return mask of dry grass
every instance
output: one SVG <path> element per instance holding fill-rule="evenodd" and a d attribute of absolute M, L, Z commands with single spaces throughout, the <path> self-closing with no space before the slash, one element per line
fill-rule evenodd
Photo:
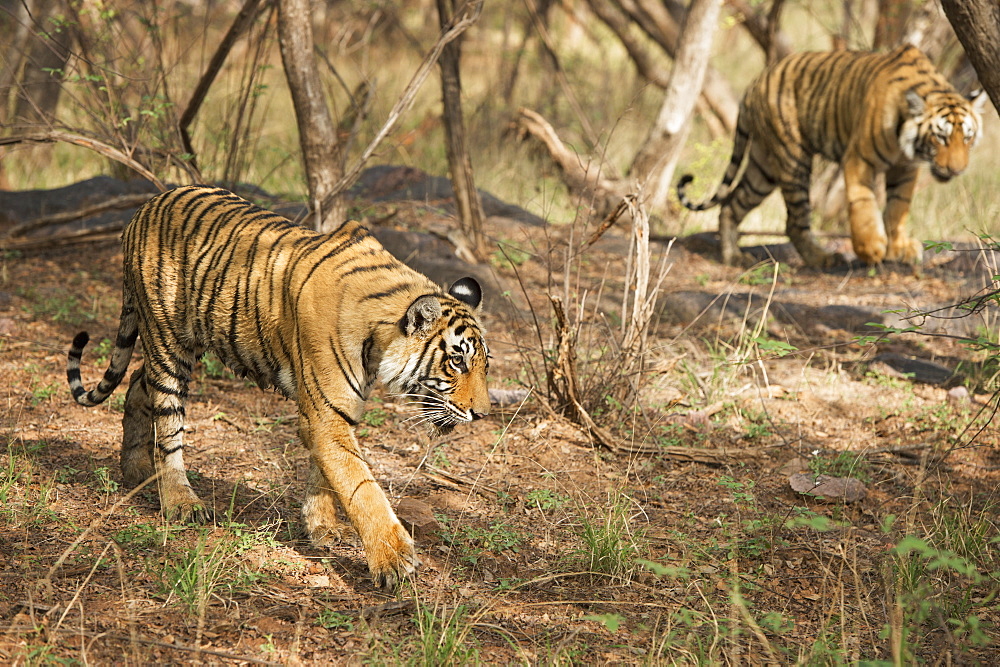
<path fill-rule="evenodd" d="M 382 663 L 855 664 L 860 661 L 988 662 L 997 648 L 996 432 L 989 428 L 972 444 L 961 436 L 974 414 L 946 403 L 943 389 L 861 372 L 853 364 L 866 353 L 841 331 L 819 334 L 775 323 L 767 308 L 748 310 L 744 319 L 667 325 L 646 318 L 654 292 L 704 289 L 723 295 L 755 292 L 770 307 L 775 291 L 802 292 L 811 303 L 859 303 L 890 309 L 915 292 L 953 299 L 958 281 L 951 274 L 832 276 L 795 271 L 750 284 L 738 273 L 679 248 L 669 250 L 670 274 L 658 277 L 658 252 L 629 255 L 631 229 L 615 229 L 586 253 L 578 253 L 588 223 L 541 160 L 503 134 L 508 110 L 525 103 L 542 110 L 582 146 L 585 134 L 532 42 L 524 52 L 519 82 L 509 100 L 496 98 L 518 41 L 516 10 L 494 2 L 466 45 L 466 107 L 481 186 L 557 223 L 546 230 L 523 230 L 511 243 L 526 252 L 497 271 L 513 285 L 518 274 L 539 321 L 489 314 L 496 384 L 531 384 L 555 350 L 545 295 L 561 294 L 576 332 L 577 371 L 593 418 L 621 443 L 649 446 L 643 453 L 608 452 L 534 398 L 439 441 L 407 429 L 404 408 L 387 401 L 362 440 L 390 497 L 417 496 L 433 507 L 443 531 L 419 544 L 424 567 L 395 597 L 370 588 L 358 548 L 314 549 L 303 540 L 297 514 L 307 468 L 290 405 L 237 381 L 205 373 L 190 402 L 193 483 L 224 517 L 209 527 L 170 526 L 158 516 L 154 497 L 115 486 L 121 402 L 88 412 L 71 404 L 64 392 L 64 344 L 82 323 L 113 338 L 121 280 L 115 245 L 0 259 L 0 373 L 7 378 L 0 423 L 0 660 L 16 664 L 225 661 L 320 664 L 349 660 Z M 276 50 L 261 54 L 269 69 L 247 71 L 250 50 L 239 54 L 196 129 L 205 174 L 230 175 L 297 197 L 304 187 Z M 636 80 L 619 49 L 558 13 L 554 22 L 569 85 L 584 101 L 601 144 L 593 150 L 619 170 L 628 164 L 659 96 Z M 324 45 L 347 90 L 363 78 L 378 84 L 370 132 L 378 128 L 423 53 L 400 36 L 428 34 L 415 12 L 400 33 L 331 18 Z M 919 193 L 914 215 L 918 236 L 950 238 L 995 224 L 988 182 L 996 157 L 980 150 L 968 175 Z M 429 86 L 401 132 L 376 159 L 445 173 L 435 89 Z M 60 185 L 104 170 L 89 153 L 59 145 L 47 163 L 22 151 L 4 156 L 6 171 L 17 188 Z M 859 504 L 823 503 L 789 491 L 784 467 L 796 459 L 810 470 L 864 478 L 870 497 Z M 173 90 L 182 98 L 219 28 L 201 29 L 189 20 L 167 39 Z M 733 27 L 716 67 L 732 73 L 738 89 L 756 70 L 751 48 Z M 696 134 L 689 153 L 701 180 L 712 181 L 729 155 L 727 146 Z M 966 352 L 944 341 L 901 343 L 905 350 L 958 359 Z M 251 77 L 264 88 L 253 113 L 234 94 Z M 746 226 L 780 224 L 784 212 L 768 204 Z M 724 452 L 712 465 L 677 456 L 681 450 Z M 811 16 L 802 39 L 822 39 L 825 17 Z M 222 130 L 242 113 L 249 132 L 233 138 Z M 234 141 L 253 159 L 227 162 Z M 330 81 L 330 98 L 342 109 L 343 87 Z M 782 356 L 772 342 L 785 341 L 801 352 Z M 181 49 L 177 41 L 195 34 L 194 48 Z M 89 356 L 84 372 L 98 374 L 100 365 Z"/>

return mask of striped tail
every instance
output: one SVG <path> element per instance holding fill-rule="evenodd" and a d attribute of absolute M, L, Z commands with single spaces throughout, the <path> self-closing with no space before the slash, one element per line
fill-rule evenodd
<path fill-rule="evenodd" d="M 80 371 L 81 360 L 84 347 L 89 343 L 89 336 L 87 332 L 80 332 L 74 338 L 68 354 L 67 377 L 72 396 L 77 403 L 89 407 L 95 406 L 106 400 L 120 384 L 126 373 L 138 335 L 138 330 L 134 317 L 122 318 L 110 363 L 101 381 L 95 389 L 88 391 L 83 384 Z"/>
<path fill-rule="evenodd" d="M 683 175 L 677 183 L 676 190 L 679 202 L 688 209 L 694 211 L 703 211 L 724 203 L 728 200 L 742 176 L 743 167 L 748 154 L 749 140 L 749 131 L 740 123 L 747 115 L 741 107 L 731 159 L 722 181 L 715 194 L 709 199 L 700 203 L 692 202 L 685 193 L 686 187 L 694 180 L 694 176 L 690 174 Z"/>

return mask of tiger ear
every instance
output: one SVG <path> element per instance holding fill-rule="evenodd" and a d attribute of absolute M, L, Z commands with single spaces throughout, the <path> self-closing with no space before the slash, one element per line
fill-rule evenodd
<path fill-rule="evenodd" d="M 442 311 L 438 297 L 431 295 L 425 295 L 415 300 L 409 307 L 404 317 L 400 323 L 403 333 L 408 336 L 418 333 L 423 334 L 428 332 L 436 321 L 441 317 Z"/>
<path fill-rule="evenodd" d="M 967 98 L 972 104 L 973 111 L 978 114 L 981 114 L 985 107 L 988 96 L 985 94 L 983 89 L 980 88 L 970 92 Z"/>
<path fill-rule="evenodd" d="M 912 118 L 920 117 L 924 113 L 926 106 L 926 102 L 914 89 L 908 89 L 905 94 L 905 99 L 907 104 L 908 116 Z"/>
<path fill-rule="evenodd" d="M 473 277 L 464 277 L 455 282 L 449 289 L 449 294 L 459 300 L 467 304 L 474 309 L 479 307 L 482 299 L 482 290 L 480 285 Z"/>

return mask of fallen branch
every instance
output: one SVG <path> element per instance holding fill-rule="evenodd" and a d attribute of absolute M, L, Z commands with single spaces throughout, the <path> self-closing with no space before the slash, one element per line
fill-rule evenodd
<path fill-rule="evenodd" d="M 471 489 L 482 495 L 488 499 L 496 499 L 499 490 L 487 484 L 472 480 L 466 477 L 440 468 L 425 462 L 423 473 L 427 478 L 443 486 L 465 491 Z"/>
<path fill-rule="evenodd" d="M 626 180 L 615 180 L 605 177 L 600 167 L 594 167 L 589 163 L 584 163 L 579 155 L 565 145 L 549 122 L 535 111 L 525 108 L 520 108 L 517 126 L 522 136 L 529 135 L 542 143 L 546 148 L 553 161 L 563 174 L 563 180 L 571 192 L 586 199 L 593 199 L 592 205 L 599 215 L 605 215 L 613 211 L 621 200 L 633 189 Z"/>
<path fill-rule="evenodd" d="M 147 168 L 124 152 L 97 139 L 72 132 L 60 130 L 47 131 L 0 137 L 0 146 L 22 143 L 54 143 L 59 142 L 72 144 L 89 149 L 126 166 L 154 184 L 161 191 L 166 191 L 166 186 Z"/>
<path fill-rule="evenodd" d="M 28 251 L 46 249 L 62 246 L 69 246 L 86 243 L 94 243 L 109 240 L 117 240 L 126 223 L 117 223 L 96 229 L 82 230 L 57 236 L 6 241 L 0 244 L 0 249 L 7 251 L 13 250 L 22 251 Z"/>
<path fill-rule="evenodd" d="M 70 211 L 65 211 L 44 216 L 11 227 L 6 234 L 6 238 L 15 238 L 41 228 L 63 224 L 111 210 L 122 209 L 140 205 L 149 200 L 152 195 L 148 193 L 122 195 L 88 206 Z"/>
<path fill-rule="evenodd" d="M 620 451 L 632 454 L 653 454 L 677 461 L 698 463 L 713 466 L 721 466 L 752 457 L 758 454 L 757 450 L 745 448 L 700 448 L 679 446 L 643 445 L 620 445 Z"/>

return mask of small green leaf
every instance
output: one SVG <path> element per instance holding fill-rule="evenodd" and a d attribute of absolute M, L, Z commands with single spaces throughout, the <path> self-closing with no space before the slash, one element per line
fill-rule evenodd
<path fill-rule="evenodd" d="M 618 614 L 599 614 L 595 615 L 589 615 L 583 616 L 583 620 L 592 620 L 603 624 L 609 632 L 616 633 L 619 628 L 624 621 L 624 617 Z"/>

